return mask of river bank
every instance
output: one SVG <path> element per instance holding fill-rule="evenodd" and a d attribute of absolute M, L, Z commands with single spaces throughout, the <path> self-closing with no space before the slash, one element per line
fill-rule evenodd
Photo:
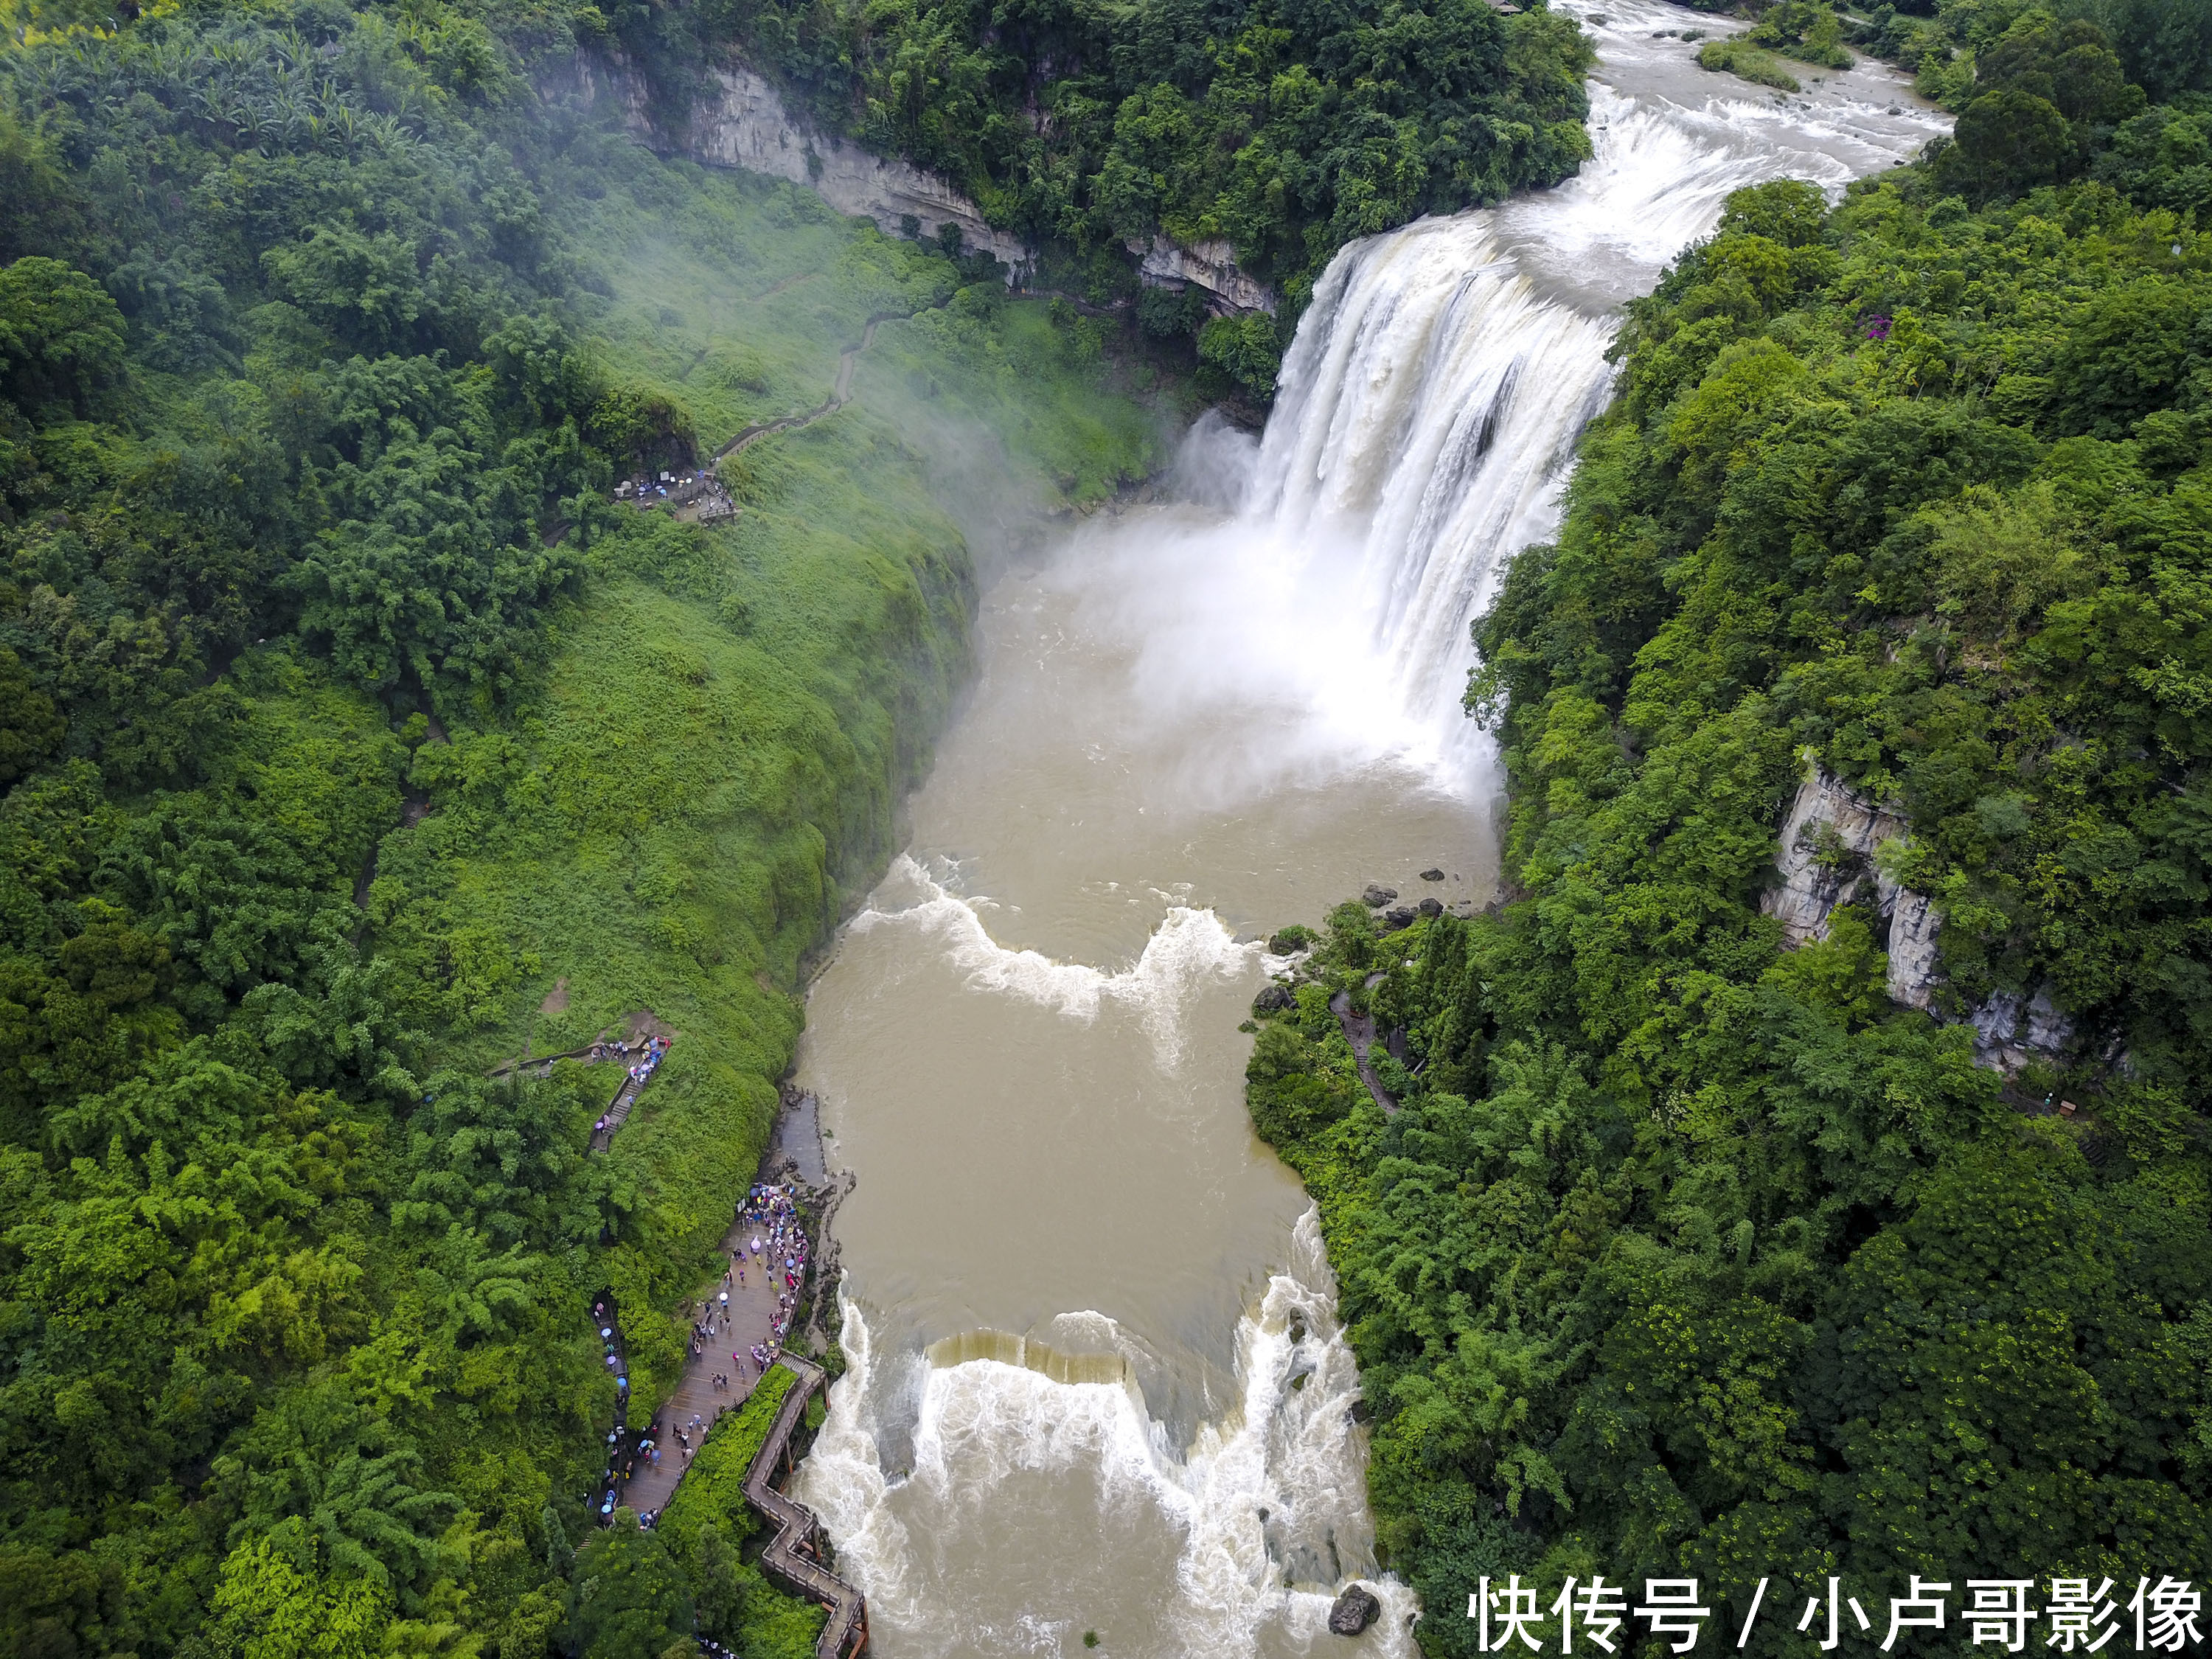
<path fill-rule="evenodd" d="M 2046 881 L 2128 823 L 2130 868 L 2189 857 L 2163 805 L 2191 789 L 2207 737 L 2196 705 L 2111 690 L 2197 624 L 2169 615 L 2132 640 L 2118 621 L 2202 546 L 2212 453 L 2196 432 L 2148 469 L 2136 446 L 2192 418 L 2178 367 L 2101 418 L 2100 342 L 2140 330 L 2149 297 L 2194 317 L 2212 296 L 2212 243 L 2172 209 L 2139 140 L 2082 129 L 2081 161 L 2025 180 L 2021 157 L 1972 118 L 2025 94 L 2007 81 L 2057 48 L 2057 26 L 2033 23 L 1980 66 L 1956 143 L 1831 195 L 1783 182 L 1732 196 L 1718 227 L 1630 317 L 1606 413 L 1582 435 L 1554 535 L 1520 556 L 1481 622 L 1463 707 L 1498 738 L 1511 787 L 1504 862 L 1515 894 L 1496 914 L 1383 927 L 1368 902 L 1338 905 L 1320 948 L 1259 1006 L 1247 1104 L 1317 1200 L 1374 1413 L 1369 1480 L 1379 1535 L 1428 1608 L 1424 1650 L 1472 1658 L 1505 1610 L 1501 1579 L 1548 1605 L 1559 1582 L 1679 1580 L 1751 1652 L 1787 1651 L 1786 1614 L 1853 1583 L 1876 1606 L 1929 1570 L 2040 1583 L 2094 1556 L 2114 1582 L 2153 1585 L 2212 1534 L 2187 1418 L 2150 1401 L 2199 1384 L 2184 1350 L 2212 1279 L 2199 967 L 2180 940 L 2202 925 L 2204 890 Z M 2130 546 L 2073 586 L 1991 594 L 1992 555 L 2029 546 L 2035 525 L 2071 548 Z M 1971 364 L 2045 367 L 2033 400 L 1990 401 Z M 2142 102 L 2111 46 L 2086 27 L 2076 38 L 2119 109 Z M 1746 259 L 1789 275 L 1723 321 Z M 1394 1048 L 1370 1098 L 1352 1017 Z M 2149 110 L 2136 135 L 2172 128 L 2181 110 Z"/>

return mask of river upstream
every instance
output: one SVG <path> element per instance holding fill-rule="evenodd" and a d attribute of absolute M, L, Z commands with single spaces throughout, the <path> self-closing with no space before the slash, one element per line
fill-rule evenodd
<path fill-rule="evenodd" d="M 1354 246 L 1333 264 L 1288 355 L 1276 414 L 1260 443 L 1203 423 L 1182 453 L 1183 505 L 1146 508 L 1071 532 L 1030 566 L 987 575 L 974 693 L 912 808 L 913 837 L 812 988 L 799 1079 L 819 1093 L 830 1162 L 859 1178 L 839 1212 L 848 1371 L 794 1493 L 823 1515 L 845 1572 L 864 1589 L 880 1659 L 1079 1653 L 1088 1630 L 1115 1656 L 1410 1654 L 1414 1597 L 1377 1569 L 1366 1509 L 1356 1365 L 1334 1323 L 1332 1280 L 1299 1183 L 1251 1133 L 1242 1099 L 1245 1011 L 1272 962 L 1260 939 L 1377 883 L 1456 906 L 1486 902 L 1497 872 L 1498 768 L 1456 705 L 1473 654 L 1467 635 L 1513 552 L 1550 534 L 1572 439 L 1605 398 L 1617 307 L 1714 222 L 1730 189 L 1784 175 L 1836 186 L 1913 154 L 1943 123 L 1879 65 L 1838 74 L 1799 67 L 1805 94 L 1788 99 L 1694 67 L 1694 46 L 1654 32 L 1728 24 L 1646 0 L 1577 10 L 1601 43 L 1591 118 L 1597 157 L 1567 186 Z M 1354 1647 L 1324 1630 L 1329 1601 L 1355 1577 L 1382 1593 L 1383 1617 Z"/>

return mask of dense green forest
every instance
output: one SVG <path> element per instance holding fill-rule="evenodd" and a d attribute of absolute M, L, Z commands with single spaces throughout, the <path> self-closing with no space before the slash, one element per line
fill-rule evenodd
<path fill-rule="evenodd" d="M 655 86 L 663 120 L 679 128 L 708 65 L 732 51 L 775 79 L 823 126 L 941 173 L 974 199 L 992 224 L 1014 230 L 1042 253 L 1042 280 L 1082 288 L 1093 301 L 1134 300 L 1145 329 L 1163 338 L 1196 334 L 1206 364 L 1264 404 L 1288 332 L 1328 260 L 1345 241 L 1571 177 L 1589 152 L 1583 77 L 1591 49 L 1576 22 L 1533 0 L 1510 18 L 1481 0 L 1158 0 L 1105 6 L 1064 0 L 702 0 L 696 5 L 609 7 L 608 36 L 665 69 Z M 1276 286 L 1285 301 L 1279 317 L 1207 319 L 1199 293 L 1138 292 L 1132 254 L 1160 233 L 1187 245 L 1225 240 L 1246 271 Z"/>
<path fill-rule="evenodd" d="M 567 24 L 523 9 L 164 3 L 143 9 L 11 8 L 0 62 L 0 1656 L 660 1656 L 696 1633 L 760 1656 L 808 1653 L 818 1615 L 774 1593 L 746 1559 L 747 1521 L 724 1482 L 699 1492 L 672 1535 L 590 1530 L 585 1506 L 617 1400 L 586 1310 L 603 1287 L 617 1292 L 637 1411 L 663 1396 L 684 1353 L 682 1315 L 753 1171 L 799 1024 L 798 965 L 890 848 L 892 816 L 967 662 L 969 545 L 933 489 L 989 517 L 1087 503 L 1152 469 L 1158 416 L 1115 390 L 1099 324 L 1006 298 L 989 275 L 831 215 L 807 191 L 658 160 L 598 112 L 536 93 L 531 73 L 574 52 Z M 849 406 L 723 464 L 738 514 L 711 529 L 609 501 L 617 477 L 702 459 L 749 424 L 820 405 L 861 341 Z M 495 1060 L 574 1048 L 647 1008 L 679 1036 L 611 1152 L 586 1156 L 614 1068 L 563 1065 L 541 1082 L 487 1081 Z M 915 445 L 941 435 L 970 457 L 965 474 Z"/>
<path fill-rule="evenodd" d="M 1786 182 L 1738 193 L 1717 234 L 1628 309 L 1615 403 L 1584 435 L 1558 541 L 1522 553 L 1477 634 L 1468 712 L 1499 732 L 1511 785 L 1504 902 L 1491 914 L 1385 931 L 1364 905 L 1340 908 L 1285 1009 L 1262 1005 L 1248 1096 L 1255 1120 L 1316 1194 L 1374 1415 L 1370 1489 L 1389 1557 L 1421 1592 L 1426 1652 L 1472 1652 L 1468 1597 L 1485 1573 L 1624 1580 L 1694 1574 L 1730 1639 L 1771 1574 L 1753 1652 L 1778 1652 L 1832 1574 L 1877 1617 L 1914 1572 L 1944 1583 L 2053 1575 L 2203 1578 L 2212 1546 L 2212 110 L 2205 56 L 2165 64 L 2162 104 L 2094 25 L 2023 9 L 1976 57 L 1956 143 L 1827 203 Z M 1889 1002 L 1884 917 L 1851 906 L 1794 952 L 1758 906 L 1808 754 L 1910 823 L 1889 871 L 1942 915 L 1934 1014 Z M 1964 1015 L 1991 993 L 2044 991 L 2074 1020 L 2071 1046 L 2009 1079 L 1978 1064 Z M 1395 1113 L 1363 1089 L 1328 997 L 1341 990 L 1403 1042 L 1375 1061 Z M 1968 1651 L 1957 1621 L 1920 1650 Z"/>

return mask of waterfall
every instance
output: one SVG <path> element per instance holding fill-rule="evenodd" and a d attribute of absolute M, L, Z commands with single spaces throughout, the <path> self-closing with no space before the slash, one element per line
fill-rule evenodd
<path fill-rule="evenodd" d="M 1352 566 L 1371 665 L 1401 707 L 1453 714 L 1453 693 L 1472 659 L 1468 625 L 1488 605 L 1512 554 L 1554 532 L 1574 441 L 1608 397 L 1612 371 L 1606 359 L 1626 298 L 1648 291 L 1681 248 L 1712 229 L 1731 191 L 1770 179 L 1803 178 L 1838 197 L 1848 180 L 1905 159 L 1945 125 L 1939 113 L 1906 106 L 1893 76 L 1877 66 L 1833 75 L 1796 100 L 1686 66 L 1692 50 L 1674 36 L 1689 14 L 1644 3 L 1583 15 L 1603 54 L 1591 99 L 1594 156 L 1573 181 L 1492 210 L 1429 220 L 1345 247 L 1325 272 L 1283 363 L 1278 399 L 1241 497 L 1248 533 Z"/>
<path fill-rule="evenodd" d="M 1073 527 L 1037 564 L 1005 572 L 985 598 L 977 685 L 915 805 L 915 834 L 813 989 L 800 1066 L 857 1187 L 839 1212 L 846 1371 L 797 1484 L 865 1595 L 883 1659 L 1006 1659 L 1103 1649 L 1127 1659 L 1292 1659 L 1328 1648 L 1327 1609 L 1347 1582 L 1373 1585 L 1384 1610 L 1362 1650 L 1412 1656 L 1416 1597 L 1382 1569 L 1365 1498 L 1359 1378 L 1309 1200 L 1252 1137 L 1237 1091 L 1249 1051 L 1237 1025 L 1278 959 L 1259 939 L 1381 879 L 1465 910 L 1486 898 L 1496 866 L 1491 752 L 1457 708 L 1470 632 L 1517 551 L 1554 533 L 1577 436 L 1605 404 L 1621 306 L 1717 221 L 1729 191 L 1778 176 L 1841 187 L 1914 151 L 1942 125 L 1879 67 L 1823 75 L 1789 98 L 1698 70 L 1681 30 L 1723 26 L 1658 0 L 1561 0 L 1599 39 L 1589 164 L 1561 187 L 1349 245 L 1324 272 L 1285 359 L 1274 416 L 1256 441 L 1210 416 L 1186 437 L 1174 478 L 1178 500 Z"/>
<path fill-rule="evenodd" d="M 1400 702 L 1448 701 L 1468 655 L 1468 623 L 1486 602 L 1507 556 L 1551 529 L 1565 463 L 1580 428 L 1603 405 L 1609 323 L 1540 295 L 1505 254 L 1489 215 L 1429 221 L 1346 250 L 1328 270 L 1283 368 L 1280 404 L 1262 442 L 1248 512 L 1267 520 L 1276 538 L 1335 544 L 1358 562 L 1376 660 Z"/>

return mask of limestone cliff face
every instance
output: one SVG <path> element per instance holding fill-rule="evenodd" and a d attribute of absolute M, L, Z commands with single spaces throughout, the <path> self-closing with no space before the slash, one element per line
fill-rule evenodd
<path fill-rule="evenodd" d="M 1995 993 L 1967 1018 L 1975 1030 L 1975 1047 L 1978 1059 L 2009 1074 L 2033 1060 L 2053 1059 L 2070 1045 L 2075 1032 L 2070 1018 L 2052 1002 L 2047 987 L 2038 988 L 2032 999 L 2015 993 Z"/>
<path fill-rule="evenodd" d="M 1832 914 L 1838 907 L 1865 897 L 1869 886 L 1882 909 L 1887 912 L 1896 887 L 1875 866 L 1875 853 L 1882 843 L 1906 831 L 1903 818 L 1869 802 L 1815 762 L 1802 781 L 1783 825 L 1778 866 L 1783 883 L 1762 896 L 1761 909 L 1780 920 L 1791 946 L 1825 939 Z"/>
<path fill-rule="evenodd" d="M 1890 911 L 1888 993 L 1894 1001 L 1926 1010 L 1936 976 L 1936 951 L 1939 920 L 1928 896 L 1897 887 Z"/>
<path fill-rule="evenodd" d="M 902 161 L 879 157 L 788 111 L 773 83 L 744 66 L 711 70 L 712 94 L 695 106 L 680 143 L 672 143 L 651 119 L 643 80 L 618 64 L 605 79 L 580 62 L 572 82 L 564 76 L 558 90 L 591 96 L 604 91 L 621 100 L 630 128 L 659 149 L 674 148 L 704 164 L 744 169 L 811 187 L 842 215 L 868 217 L 887 235 L 902 235 L 912 219 L 924 236 L 935 239 L 948 222 L 957 227 L 966 247 L 988 252 L 1008 268 L 1011 283 L 1024 283 L 1035 256 L 1016 234 L 989 225 L 979 207 L 939 177 Z M 1208 240 L 1188 249 L 1158 235 L 1148 243 L 1132 243 L 1143 284 L 1180 291 L 1194 285 L 1208 295 L 1208 308 L 1218 316 L 1275 309 L 1273 292 L 1237 268 L 1229 243 Z"/>
<path fill-rule="evenodd" d="M 810 186 L 841 214 L 871 218 L 887 235 L 900 235 L 906 218 L 916 220 L 924 236 L 935 237 L 947 222 L 957 226 L 967 247 L 988 251 L 1018 274 L 1030 263 L 1030 253 L 1017 236 L 988 225 L 979 208 L 940 178 L 902 161 L 881 159 L 834 134 L 823 133 L 787 112 L 772 83 L 741 67 L 712 71 L 720 94 L 694 107 L 685 149 L 697 161 L 712 165 L 738 167 Z"/>
<path fill-rule="evenodd" d="M 1881 868 L 1876 856 L 1883 843 L 1909 833 L 1903 817 L 1854 791 L 1814 760 L 1784 819 L 1777 864 L 1781 883 L 1761 896 L 1761 910 L 1778 919 L 1791 948 L 1826 939 L 1832 913 L 1845 903 L 1869 903 L 1887 923 L 1887 994 L 1899 1004 L 1932 1012 L 1937 986 L 1936 942 L 1941 921 L 1929 897 L 1904 888 Z M 2073 1041 L 2072 1022 L 2052 1001 L 2046 988 L 2031 996 L 1996 993 L 1966 1018 L 1975 1031 L 1975 1049 L 1981 1062 L 2010 1073 L 2033 1060 L 2057 1056 Z"/>
<path fill-rule="evenodd" d="M 1139 257 L 1139 278 L 1146 285 L 1178 290 L 1195 286 L 1207 294 L 1210 310 L 1216 315 L 1232 315 L 1253 312 L 1275 313 L 1276 301 L 1273 291 L 1237 268 L 1232 247 L 1226 240 L 1207 240 L 1186 248 L 1167 238 L 1155 235 L 1147 242 L 1127 243 L 1128 250 Z"/>

